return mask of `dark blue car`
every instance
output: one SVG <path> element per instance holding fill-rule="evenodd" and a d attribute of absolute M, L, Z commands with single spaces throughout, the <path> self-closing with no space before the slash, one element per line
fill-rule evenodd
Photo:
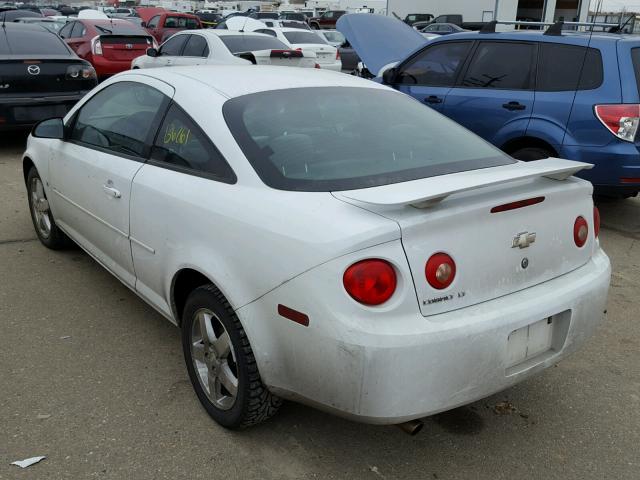
<path fill-rule="evenodd" d="M 413 97 L 456 121 L 518 159 L 532 160 L 550 157 L 560 157 L 594 164 L 594 169 L 581 172 L 581 176 L 595 184 L 596 193 L 619 196 L 636 195 L 640 190 L 640 140 L 636 134 L 640 123 L 640 37 L 605 33 L 584 33 L 525 31 L 494 33 L 473 32 L 448 35 L 431 41 L 401 22 L 378 15 L 351 14 L 341 18 L 337 26 L 351 43 L 369 70 L 382 81 Z"/>

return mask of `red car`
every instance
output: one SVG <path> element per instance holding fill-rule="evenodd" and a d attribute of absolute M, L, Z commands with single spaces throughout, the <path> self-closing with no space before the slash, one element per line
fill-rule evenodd
<path fill-rule="evenodd" d="M 67 23 L 58 33 L 64 40 L 76 53 L 80 57 L 90 62 L 93 66 L 99 78 L 103 79 L 114 74 L 130 69 L 131 61 L 141 55 L 145 54 L 147 49 L 152 47 L 157 48 L 157 44 L 147 31 L 126 20 L 118 19 L 103 20 L 81 19 Z"/>
<path fill-rule="evenodd" d="M 332 10 L 324 12 L 321 16 L 317 17 L 313 17 L 308 20 L 308 23 L 311 28 L 316 30 L 325 29 L 335 29 L 337 20 L 343 15 L 347 13 L 346 11 L 342 10 Z"/>
<path fill-rule="evenodd" d="M 202 29 L 202 24 L 199 18 L 195 15 L 183 13 L 169 12 L 162 12 L 154 16 L 142 25 L 155 38 L 158 43 L 162 43 L 175 33 L 182 30 L 189 29 Z"/>

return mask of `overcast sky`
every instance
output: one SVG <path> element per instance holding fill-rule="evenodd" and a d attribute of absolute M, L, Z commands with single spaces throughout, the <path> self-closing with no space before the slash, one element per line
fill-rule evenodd
<path fill-rule="evenodd" d="M 636 0 L 604 0 L 603 5 L 603 10 L 608 11 L 620 11 L 624 8 L 627 12 L 628 11 L 640 12 L 640 1 Z M 591 9 L 595 9 L 598 0 L 590 0 L 590 5 Z"/>

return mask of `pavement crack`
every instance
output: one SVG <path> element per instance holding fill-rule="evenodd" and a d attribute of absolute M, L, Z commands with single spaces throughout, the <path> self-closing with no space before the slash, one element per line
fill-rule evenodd
<path fill-rule="evenodd" d="M 38 240 L 38 238 L 26 238 L 22 239 L 14 239 L 0 240 L 0 245 L 10 244 L 19 243 L 25 243 L 32 242 Z"/>

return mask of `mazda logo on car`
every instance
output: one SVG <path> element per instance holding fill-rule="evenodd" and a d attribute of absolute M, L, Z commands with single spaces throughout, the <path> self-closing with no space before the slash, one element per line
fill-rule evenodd
<path fill-rule="evenodd" d="M 40 71 L 40 67 L 37 65 L 29 65 L 27 68 L 27 72 L 31 75 L 39 75 Z"/>

